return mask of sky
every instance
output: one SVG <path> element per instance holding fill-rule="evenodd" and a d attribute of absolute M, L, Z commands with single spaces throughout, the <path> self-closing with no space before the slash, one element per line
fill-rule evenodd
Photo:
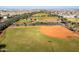
<path fill-rule="evenodd" d="M 0 9 L 71 9 L 71 8 L 75 9 L 79 9 L 79 6 L 0 6 Z"/>
<path fill-rule="evenodd" d="M 0 0 L 0 6 L 79 6 L 79 0 Z"/>

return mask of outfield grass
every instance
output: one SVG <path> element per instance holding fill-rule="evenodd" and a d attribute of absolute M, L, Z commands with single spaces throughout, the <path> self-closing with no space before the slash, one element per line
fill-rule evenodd
<path fill-rule="evenodd" d="M 79 39 L 77 38 L 72 38 L 74 39 L 70 38 L 69 40 L 67 39 L 62 39 L 52 38 L 44 35 L 40 33 L 39 28 L 38 26 L 35 27 L 31 26 L 33 27 L 19 28 L 8 28 L 7 27 L 6 32 L 2 38 L 0 38 L 0 41 L 2 39 L 4 40 L 0 43 L 5 44 L 6 44 L 6 48 L 4 49 L 7 49 L 9 51 L 21 52 L 30 51 L 39 51 L 37 52 L 44 51 L 79 51 Z"/>

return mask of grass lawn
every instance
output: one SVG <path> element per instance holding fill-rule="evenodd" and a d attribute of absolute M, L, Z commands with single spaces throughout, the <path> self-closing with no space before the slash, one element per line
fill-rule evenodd
<path fill-rule="evenodd" d="M 32 17 L 32 19 L 43 20 L 58 20 L 58 17 L 54 16 L 55 17 Z"/>
<path fill-rule="evenodd" d="M 20 25 L 26 23 L 31 23 L 31 20 L 21 19 L 15 23 Z"/>
<path fill-rule="evenodd" d="M 26 19 L 21 19 L 15 23 L 20 24 L 24 24 L 22 23 L 26 22 L 28 21 Z"/>
<path fill-rule="evenodd" d="M 16 22 L 18 23 L 22 23 L 28 21 L 25 19 L 20 19 L 20 20 Z"/>
<path fill-rule="evenodd" d="M 32 19 L 32 20 L 36 19 L 37 20 L 58 20 L 58 17 L 54 16 L 50 17 L 52 16 L 48 16 L 48 14 L 44 13 L 38 13 L 33 15 L 31 16 L 33 16 Z M 27 21 L 26 19 L 20 19 L 20 20 L 15 23 L 17 24 L 22 24 L 27 23 L 31 23 L 31 21 L 28 17 Z M 43 17 L 42 18 L 42 16 L 43 16 Z"/>
<path fill-rule="evenodd" d="M 77 18 L 68 18 L 68 21 L 77 22 L 79 22 L 79 19 Z"/>
<path fill-rule="evenodd" d="M 0 40 L 4 40 L 0 42 L 0 43 L 5 44 L 6 44 L 6 48 L 4 49 L 7 49 L 9 51 L 20 52 L 22 52 L 29 51 L 27 52 L 31 51 L 35 52 L 36 51 L 40 52 L 41 51 L 79 51 L 79 39 L 77 38 L 72 38 L 74 39 L 70 38 L 69 40 L 67 39 L 62 39 L 52 38 L 44 35 L 40 33 L 39 28 L 38 26 L 33 27 L 32 25 L 32 27 L 20 28 L 7 28 L 5 33 L 3 37 L 1 38 L 0 39 Z"/>
<path fill-rule="evenodd" d="M 46 13 L 38 13 L 31 16 L 35 17 L 38 16 L 40 17 L 41 16 L 48 16 L 48 14 Z"/>
<path fill-rule="evenodd" d="M 47 16 L 49 15 L 45 13 L 39 13 L 32 15 L 33 16 L 32 19 L 44 20 L 57 20 L 59 18 L 55 16 L 49 17 L 51 16 Z M 42 16 L 43 16 L 43 17 L 42 18 Z"/>
<path fill-rule="evenodd" d="M 59 18 L 57 17 L 53 16 L 55 17 L 41 17 L 41 20 L 57 20 Z"/>

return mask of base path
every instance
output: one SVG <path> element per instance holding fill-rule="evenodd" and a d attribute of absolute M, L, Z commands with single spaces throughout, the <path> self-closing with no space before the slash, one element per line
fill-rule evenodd
<path fill-rule="evenodd" d="M 41 26 L 40 28 L 40 32 L 45 35 L 52 37 L 61 38 L 66 38 L 76 36 L 78 37 L 78 35 L 72 31 L 71 31 L 68 29 L 62 26 Z"/>

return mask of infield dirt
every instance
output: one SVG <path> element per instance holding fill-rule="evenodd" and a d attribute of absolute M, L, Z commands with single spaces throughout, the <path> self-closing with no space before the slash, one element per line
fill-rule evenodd
<path fill-rule="evenodd" d="M 59 25 L 55 26 L 41 26 L 40 28 L 40 32 L 45 35 L 52 37 L 61 38 L 66 38 L 76 36 L 78 37 L 78 35 L 72 31 L 62 26 L 57 26 Z"/>

